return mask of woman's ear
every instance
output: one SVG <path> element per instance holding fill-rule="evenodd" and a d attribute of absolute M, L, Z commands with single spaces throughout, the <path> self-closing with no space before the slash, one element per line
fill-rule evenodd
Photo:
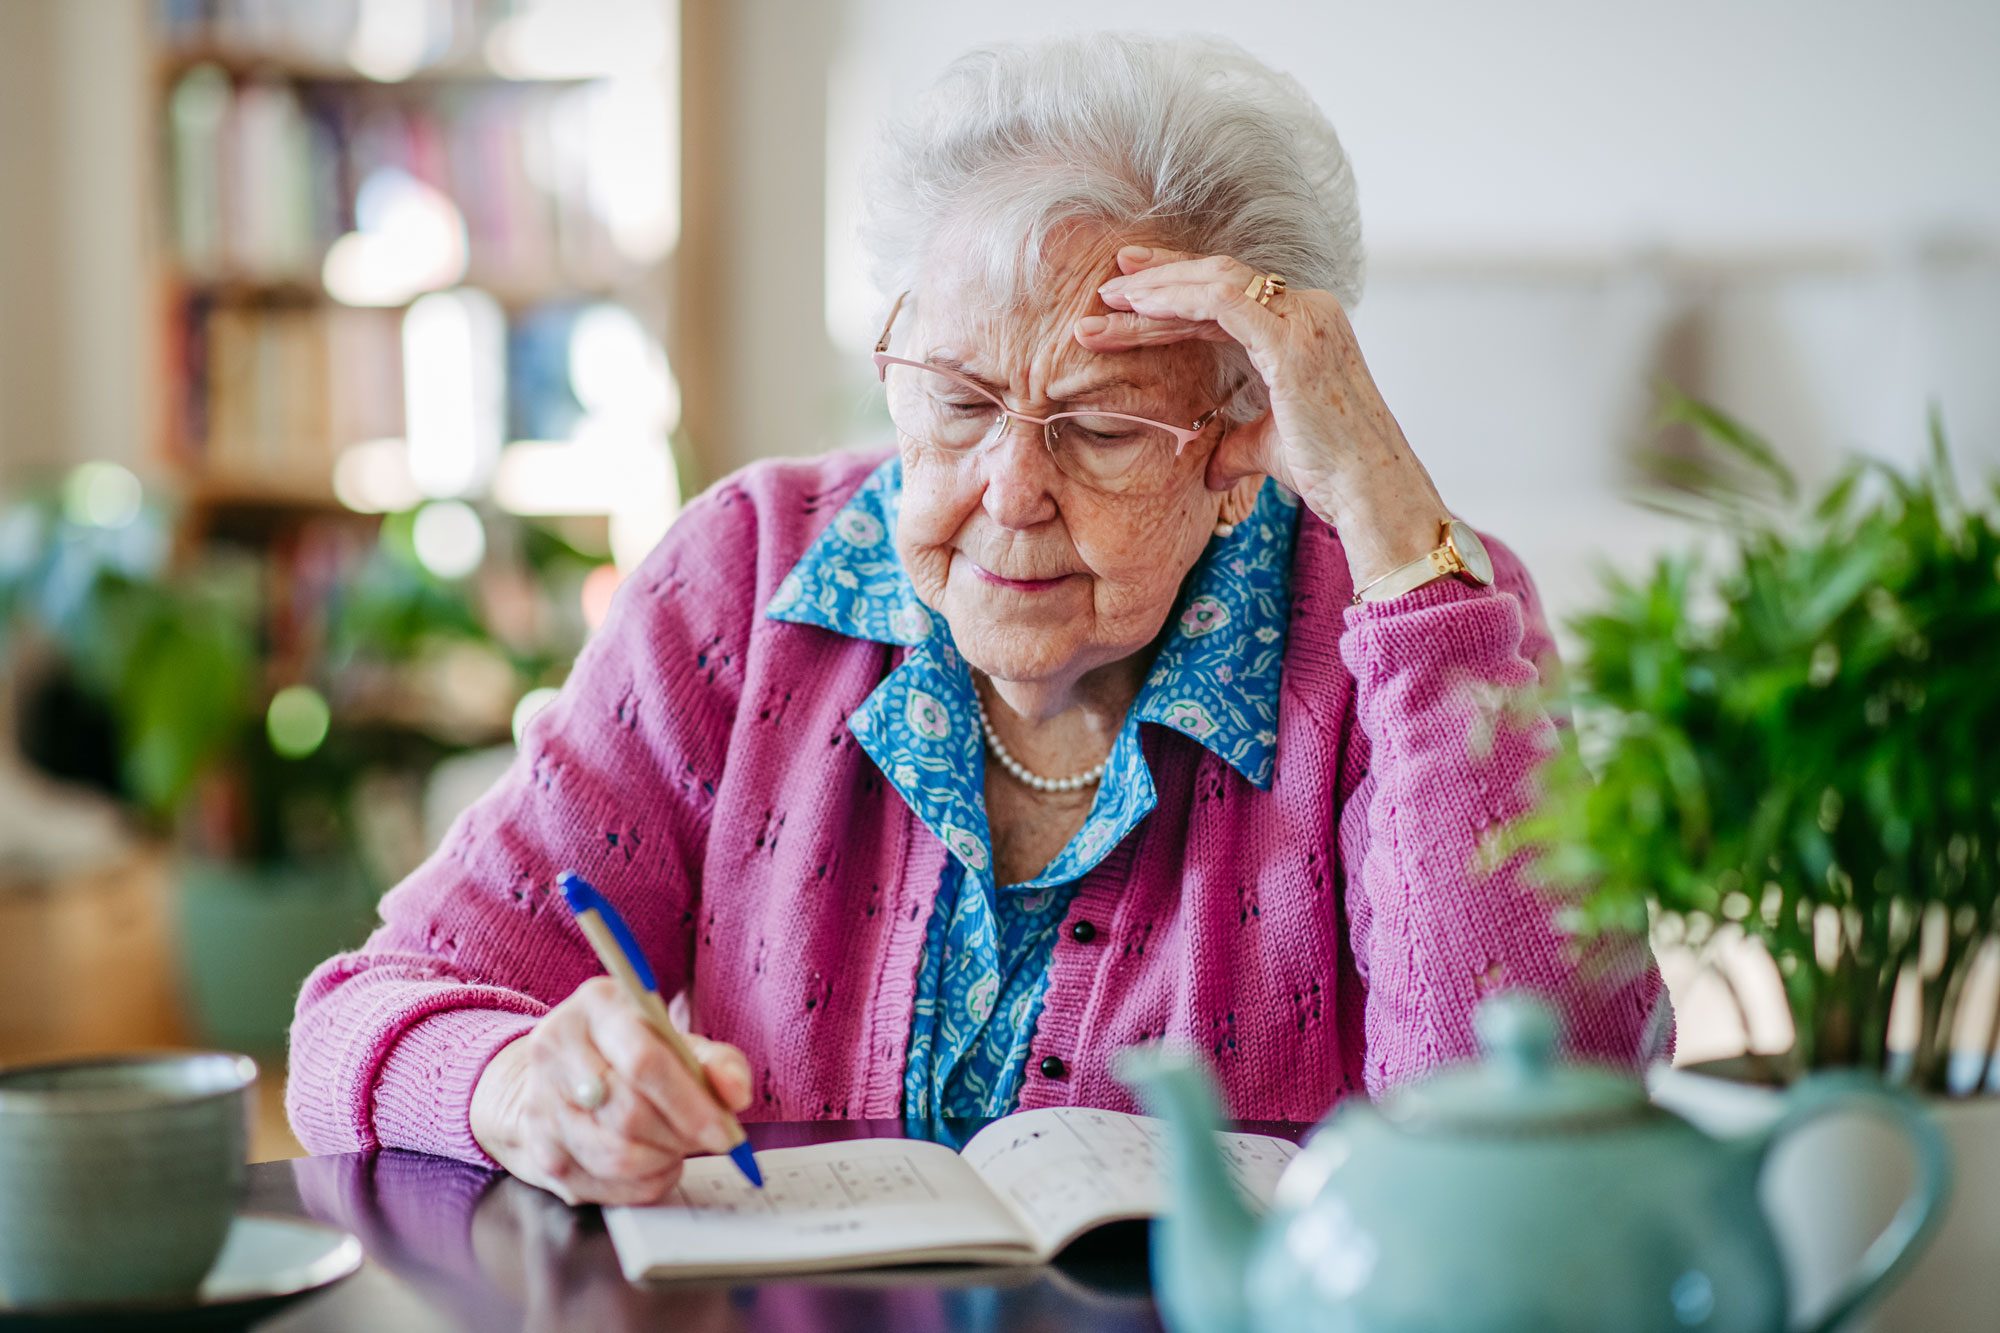
<path fill-rule="evenodd" d="M 1272 412 L 1267 411 L 1251 421 L 1227 425 L 1225 433 L 1208 459 L 1205 471 L 1205 485 L 1212 491 L 1232 490 L 1246 481 L 1251 483 L 1249 493 L 1254 497 L 1256 487 L 1271 470 L 1271 452 L 1277 438 Z"/>
<path fill-rule="evenodd" d="M 1242 477 L 1224 491 L 1217 519 L 1218 523 L 1233 526 L 1244 521 L 1253 510 L 1258 492 L 1265 478 L 1263 474 L 1250 474 Z"/>

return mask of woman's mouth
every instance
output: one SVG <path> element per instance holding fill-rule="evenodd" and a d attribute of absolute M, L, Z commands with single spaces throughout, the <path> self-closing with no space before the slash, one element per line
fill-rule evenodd
<path fill-rule="evenodd" d="M 1023 579 L 1007 577 L 990 570 L 968 558 L 967 562 L 980 579 L 992 585 L 1023 592 L 1037 592 L 1053 588 L 1066 581 L 1068 575 L 1043 579 Z"/>

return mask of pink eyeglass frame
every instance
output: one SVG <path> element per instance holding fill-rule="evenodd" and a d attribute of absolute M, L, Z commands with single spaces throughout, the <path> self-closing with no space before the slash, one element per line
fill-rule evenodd
<path fill-rule="evenodd" d="M 1214 407 L 1199 417 L 1188 427 L 1179 427 L 1159 420 L 1110 411 L 1062 412 L 1039 418 L 1014 410 L 991 391 L 961 374 L 934 364 L 892 356 L 886 352 L 893 323 L 910 292 L 906 291 L 896 298 L 871 357 L 880 381 L 886 383 L 886 369 L 892 365 L 901 365 L 945 376 L 994 403 L 1003 413 L 1002 421 L 1010 417 L 1043 427 L 1044 443 L 1053 448 L 1052 424 L 1059 420 L 1078 417 L 1111 418 L 1137 422 L 1167 431 L 1177 439 L 1176 456 L 1197 438 L 1248 382 L 1247 378 L 1241 381 Z"/>

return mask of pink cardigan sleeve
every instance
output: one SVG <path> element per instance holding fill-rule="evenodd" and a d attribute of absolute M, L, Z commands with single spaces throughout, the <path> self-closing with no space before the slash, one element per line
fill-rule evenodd
<path fill-rule="evenodd" d="M 627 918 L 668 994 L 681 989 L 689 972 L 691 918 L 712 804 L 734 715 L 754 577 L 751 506 L 727 483 L 691 505 L 662 543 L 622 585 L 606 620 L 583 650 L 558 698 L 531 722 L 511 767 L 450 829 L 439 848 L 381 901 L 382 924 L 358 951 L 335 956 L 311 973 L 298 1000 L 291 1041 L 287 1113 L 302 1144 L 313 1153 L 397 1146 L 489 1164 L 470 1132 L 467 1115 L 474 1085 L 493 1056 L 599 968 L 554 883 L 566 867 L 588 877 Z"/>
<path fill-rule="evenodd" d="M 1531 887 L 1515 861 L 1487 875 L 1473 868 L 1482 836 L 1523 809 L 1531 794 L 1528 778 L 1556 725 L 1528 693 L 1540 674 L 1557 670 L 1554 646 L 1531 581 L 1513 553 L 1488 539 L 1497 571 L 1492 589 L 1446 579 L 1392 600 L 1348 608 L 1340 652 L 1355 681 L 1358 734 L 1347 745 L 1339 831 L 1351 944 L 1365 987 L 1365 1086 L 1371 1096 L 1437 1066 L 1476 1053 L 1470 1018 L 1481 997 L 1497 991 L 1527 987 L 1555 1003 L 1571 1055 L 1633 1067 L 1671 1048 L 1670 1014 L 1657 968 L 1643 943 L 1580 963 L 1554 920 L 1554 904 Z"/>

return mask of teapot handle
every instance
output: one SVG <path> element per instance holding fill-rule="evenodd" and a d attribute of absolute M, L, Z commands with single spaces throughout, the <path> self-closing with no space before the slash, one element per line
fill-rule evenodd
<path fill-rule="evenodd" d="M 1941 1132 L 1920 1102 L 1866 1074 L 1842 1072 L 1816 1075 L 1798 1085 L 1784 1114 L 1763 1137 L 1757 1148 L 1756 1168 L 1760 1174 L 1766 1169 L 1775 1146 L 1810 1121 L 1845 1112 L 1874 1115 L 1896 1127 L 1913 1147 L 1917 1161 L 1916 1187 L 1860 1258 L 1858 1268 L 1824 1313 L 1811 1326 L 1793 1333 L 1831 1333 L 1886 1291 L 1907 1271 L 1940 1223 L 1951 1192 L 1950 1153 Z"/>

